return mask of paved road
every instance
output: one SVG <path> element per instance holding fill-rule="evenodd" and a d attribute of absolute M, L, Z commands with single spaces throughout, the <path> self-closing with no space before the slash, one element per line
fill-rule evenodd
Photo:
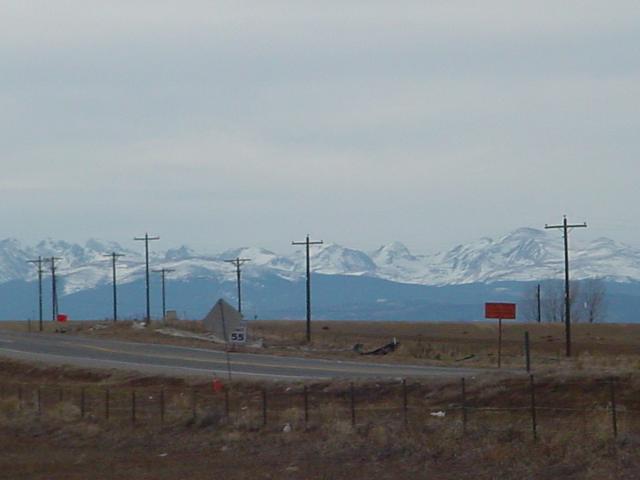
<path fill-rule="evenodd" d="M 224 352 L 200 348 L 193 348 L 159 344 L 140 343 L 57 334 L 35 333 L 19 333 L 0 330 L 0 356 L 22 360 L 41 361 L 49 363 L 90 368 L 114 368 L 147 373 L 184 376 L 226 376 L 230 367 L 233 377 L 242 377 L 284 380 L 307 379 L 361 379 L 384 378 L 448 377 L 475 376 L 489 371 L 480 369 L 432 367 L 409 365 L 370 363 L 277 356 L 264 354 L 233 353 L 229 354 L 229 365 Z"/>

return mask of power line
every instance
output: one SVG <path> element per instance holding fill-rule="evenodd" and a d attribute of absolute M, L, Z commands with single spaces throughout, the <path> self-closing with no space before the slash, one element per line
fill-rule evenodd
<path fill-rule="evenodd" d="M 114 252 L 111 253 L 103 255 L 106 257 L 110 257 L 112 260 L 112 269 L 113 299 L 113 322 L 116 322 L 118 317 L 117 312 L 117 297 L 116 266 L 116 262 L 119 257 L 123 257 L 125 255 Z"/>
<path fill-rule="evenodd" d="M 292 241 L 292 245 L 306 245 L 306 317 L 306 338 L 307 342 L 311 342 L 311 283 L 310 260 L 310 245 L 318 245 L 323 244 L 323 240 L 317 241 L 311 241 L 308 234 L 305 241 L 301 242 Z"/>
<path fill-rule="evenodd" d="M 570 318 L 571 312 L 570 289 L 569 270 L 569 253 L 568 234 L 570 228 L 587 228 L 587 223 L 569 225 L 565 214 L 563 217 L 563 223 L 560 225 L 545 225 L 545 229 L 563 229 L 565 265 L 565 330 L 566 352 L 567 357 L 571 357 L 571 322 Z"/>
<path fill-rule="evenodd" d="M 165 283 L 165 277 L 166 273 L 170 273 L 176 271 L 173 269 L 161 268 L 163 269 L 153 270 L 154 273 L 161 273 L 162 295 L 162 301 L 163 321 L 166 322 L 166 306 Z"/>
<path fill-rule="evenodd" d="M 224 261 L 228 263 L 232 263 L 236 267 L 237 285 L 238 312 L 242 313 L 241 287 L 241 267 L 243 264 L 251 261 L 251 259 L 241 258 L 237 257 L 237 258 Z"/>
<path fill-rule="evenodd" d="M 151 314 L 150 316 L 150 296 L 149 273 L 149 241 L 159 240 L 161 238 L 158 236 L 154 237 L 150 237 L 146 232 L 144 237 L 135 237 L 134 240 L 139 241 L 145 241 L 145 263 L 146 267 L 145 274 L 146 298 L 146 308 L 145 327 L 150 323 Z"/>
<path fill-rule="evenodd" d="M 37 264 L 38 270 L 38 292 L 39 314 L 39 331 L 42 332 L 43 330 L 43 294 L 42 290 L 43 264 L 43 259 L 40 255 L 37 260 L 28 260 L 27 263 Z"/>

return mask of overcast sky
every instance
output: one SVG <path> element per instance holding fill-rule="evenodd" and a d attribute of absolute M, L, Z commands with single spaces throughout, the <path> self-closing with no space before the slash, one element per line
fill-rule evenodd
<path fill-rule="evenodd" d="M 127 243 L 145 231 L 162 236 L 157 249 L 183 244 L 211 252 L 251 244 L 287 253 L 290 240 L 302 240 L 305 235 L 366 250 L 399 239 L 418 253 L 427 253 L 486 236 L 496 237 L 522 226 L 543 227 L 545 223 L 559 223 L 566 212 L 570 221 L 590 223 L 580 238 L 607 236 L 639 246 L 640 121 L 640 1 L 624 1 L 353 1 L 214 1 L 112 0 L 108 2 L 7 0 L 0 2 L 0 190 L 0 236 L 34 241 L 49 237 L 81 242 L 92 236 Z"/>

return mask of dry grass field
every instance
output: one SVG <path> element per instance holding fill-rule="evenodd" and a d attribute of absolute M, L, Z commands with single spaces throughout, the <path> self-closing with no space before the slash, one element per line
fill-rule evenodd
<path fill-rule="evenodd" d="M 2 360 L 0 384 L 0 479 L 143 479 L 206 478 L 337 479 L 341 478 L 516 479 L 636 479 L 640 470 L 640 325 L 574 325 L 574 359 L 564 360 L 564 331 L 562 325 L 505 324 L 503 366 L 522 369 L 522 339 L 525 329 L 531 334 L 535 378 L 536 440 L 532 431 L 531 391 L 528 377 L 481 376 L 467 380 L 464 402 L 459 381 L 441 379 L 420 381 L 355 383 L 353 398 L 350 383 L 341 382 L 308 384 L 308 419 L 304 414 L 303 384 L 238 382 L 225 386 L 226 393 L 215 393 L 207 382 L 112 371 L 93 371 Z M 438 324 L 363 322 L 313 322 L 313 344 L 304 344 L 304 322 L 250 322 L 251 336 L 263 339 L 266 353 L 438 365 L 495 366 L 497 331 L 495 324 Z M 68 334 L 114 337 L 143 342 L 164 342 L 220 348 L 208 342 L 158 334 L 159 323 L 148 329 L 134 329 L 126 322 L 111 325 L 76 321 L 68 326 Z M 362 343 L 366 351 L 388 342 L 396 336 L 401 348 L 385 357 L 360 356 L 351 350 L 355 343 Z M 617 435 L 614 439 L 610 379 L 614 375 Z M 2 328 L 25 330 L 25 323 L 3 323 Z M 196 322 L 179 325 L 196 333 L 202 328 Z M 110 391 L 109 417 L 105 413 L 105 391 Z M 136 394 L 134 422 L 131 415 L 131 392 Z M 160 417 L 160 394 L 164 416 Z"/>
<path fill-rule="evenodd" d="M 224 411 L 224 394 L 215 394 L 207 383 L 187 383 L 181 379 L 150 377 L 107 371 L 92 371 L 4 361 L 0 376 L 0 479 L 203 479 L 207 478 L 322 479 L 418 478 L 537 479 L 634 479 L 640 468 L 640 381 L 632 375 L 618 378 L 618 438 L 613 439 L 610 413 L 606 407 L 607 389 L 600 379 L 566 376 L 561 379 L 546 376 L 537 380 L 538 411 L 537 440 L 532 439 L 526 381 L 488 378 L 468 383 L 466 432 L 463 424 L 459 383 L 445 380 L 407 384 L 407 414 L 403 416 L 402 387 L 397 383 L 356 384 L 355 418 L 351 417 L 348 384 L 309 384 L 309 419 L 304 421 L 301 384 L 243 383 L 225 386 L 229 393 L 229 416 Z M 133 423 L 126 402 L 132 391 L 138 392 L 136 419 Z M 166 415 L 161 421 L 156 401 L 160 388 L 166 394 Z M 102 393 L 108 388 L 111 394 L 110 413 L 106 418 Z M 260 397 L 265 391 L 268 399 L 268 418 L 265 424 Z M 562 405 L 562 411 L 544 410 L 543 405 Z M 197 391 L 195 409 L 189 396 Z"/>
<path fill-rule="evenodd" d="M 333 351 L 350 351 L 355 343 L 363 343 L 365 350 L 378 347 L 396 337 L 401 347 L 392 355 L 385 356 L 383 361 L 396 361 L 445 365 L 488 366 L 497 364 L 498 325 L 492 322 L 470 323 L 362 322 L 313 322 L 313 344 L 318 350 Z M 574 356 L 578 360 L 570 364 L 578 368 L 596 367 L 634 369 L 640 368 L 640 324 L 576 324 L 572 326 Z M 565 347 L 564 326 L 559 324 L 509 323 L 505 321 L 503 325 L 503 365 L 510 367 L 523 367 L 524 332 L 529 331 L 533 364 L 539 366 L 557 366 L 565 363 Z M 304 344 L 304 326 L 302 322 L 262 321 L 251 323 L 250 332 L 257 337 L 264 338 L 267 345 L 275 347 Z"/>

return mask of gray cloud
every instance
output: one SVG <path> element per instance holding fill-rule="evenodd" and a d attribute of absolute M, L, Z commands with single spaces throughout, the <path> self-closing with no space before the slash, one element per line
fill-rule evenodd
<path fill-rule="evenodd" d="M 622 1 L 606 6 L 600 2 L 321 2 L 107 2 L 89 6 L 81 2 L 30 2 L 5 2 L 1 18 L 0 126 L 3 132 L 1 188 L 12 200 L 1 205 L 0 214 L 7 235 L 37 238 L 48 235 L 73 239 L 101 236 L 117 240 L 148 230 L 161 233 L 169 244 L 184 242 L 213 249 L 249 244 L 285 249 L 288 239 L 312 232 L 334 241 L 367 248 L 397 238 L 422 252 L 525 225 L 541 226 L 565 213 L 596 222 L 587 235 L 611 234 L 621 240 L 638 243 L 636 227 L 625 225 L 638 216 L 634 180 L 638 175 L 637 102 L 640 92 L 640 57 L 637 52 L 640 4 Z"/>

